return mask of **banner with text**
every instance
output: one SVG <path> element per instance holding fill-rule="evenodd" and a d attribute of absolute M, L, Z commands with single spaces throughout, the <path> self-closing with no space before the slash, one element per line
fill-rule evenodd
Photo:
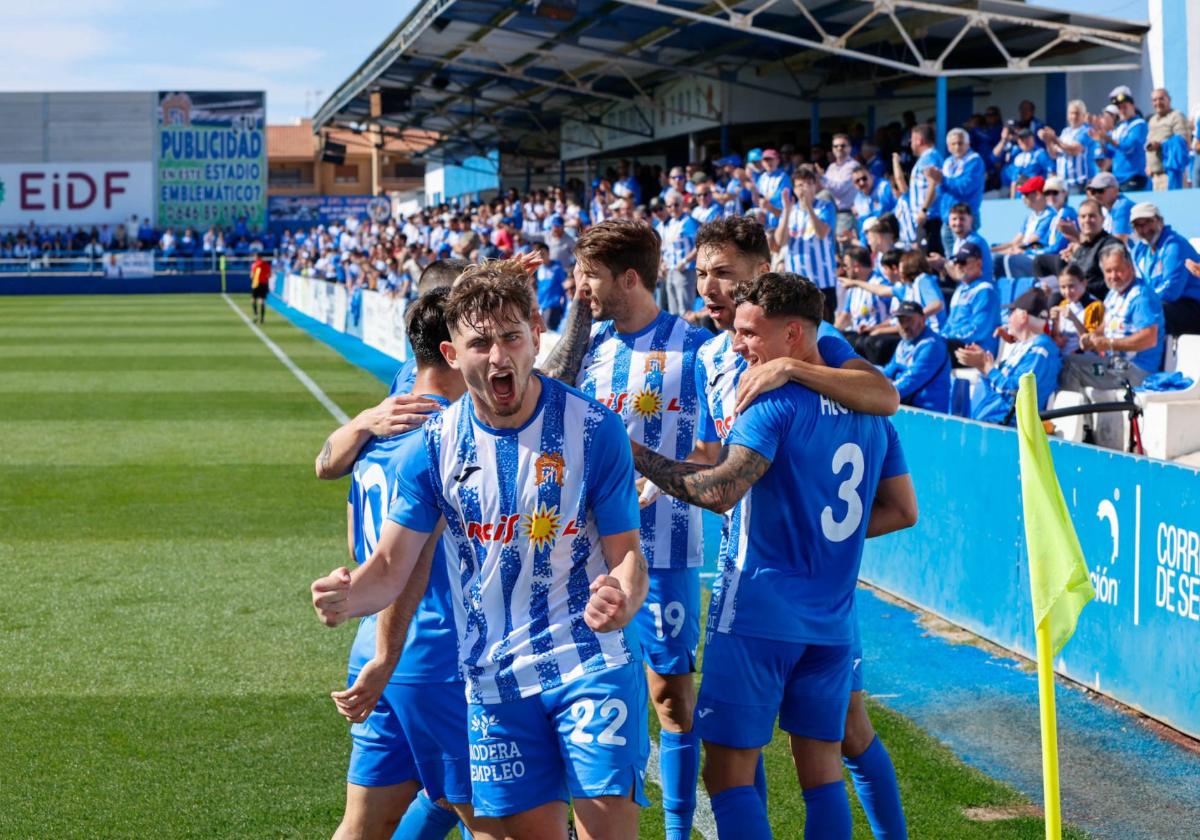
<path fill-rule="evenodd" d="M 263 226 L 266 221 L 266 173 L 265 94 L 261 92 L 160 92 L 159 96 L 157 162 L 157 225 L 204 228 L 213 225 L 231 226 L 240 221 L 247 226 Z"/>
<path fill-rule="evenodd" d="M 131 216 L 150 217 L 153 206 L 153 166 L 146 162 L 123 163 L 60 163 L 0 164 L 0 226 L 27 225 L 31 220 L 40 225 L 95 225 L 125 223 Z"/>
<path fill-rule="evenodd" d="M 287 228 L 293 230 L 319 224 L 328 224 L 332 222 L 341 222 L 350 217 L 367 218 L 380 222 L 386 221 L 391 215 L 391 200 L 385 196 L 361 195 L 335 196 L 271 196 L 268 200 L 268 217 L 271 227 L 277 231 Z"/>

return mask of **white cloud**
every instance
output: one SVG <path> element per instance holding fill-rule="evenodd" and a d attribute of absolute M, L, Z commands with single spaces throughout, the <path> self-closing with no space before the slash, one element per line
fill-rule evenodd
<path fill-rule="evenodd" d="M 262 74 L 288 73 L 309 69 L 324 58 L 326 51 L 313 47 L 257 47 L 245 52 L 227 52 L 218 54 L 215 58 L 220 62 Z"/>

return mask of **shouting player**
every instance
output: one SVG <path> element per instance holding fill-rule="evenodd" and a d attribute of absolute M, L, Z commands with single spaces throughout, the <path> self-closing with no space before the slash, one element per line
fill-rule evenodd
<path fill-rule="evenodd" d="M 704 774 L 721 838 L 770 838 L 765 803 L 754 785 L 761 748 L 772 739 L 776 716 L 790 736 L 794 761 L 806 804 L 806 839 L 839 840 L 851 837 L 851 817 L 840 761 L 853 670 L 854 594 L 864 538 L 913 525 L 916 504 L 895 430 L 885 419 L 856 413 L 807 388 L 790 383 L 755 399 L 739 416 L 714 467 L 672 461 L 635 443 L 637 468 L 669 494 L 722 513 L 733 510 L 720 569 L 721 581 L 710 607 L 703 680 L 697 704 L 696 727 L 706 750 Z M 765 273 L 735 291 L 735 349 L 752 365 L 784 357 L 820 365 L 816 334 L 823 315 L 823 296 L 814 284 L 796 275 Z"/>
<path fill-rule="evenodd" d="M 591 341 L 577 378 L 578 388 L 621 415 L 630 438 L 674 460 L 687 459 L 693 453 L 700 410 L 696 382 L 696 351 L 712 335 L 659 308 L 654 297 L 661 240 L 652 227 L 630 220 L 609 220 L 587 229 L 576 246 L 575 281 L 595 320 Z M 690 839 L 700 761 L 699 742 L 691 732 L 695 693 L 694 673 L 699 634 L 700 590 L 699 570 L 703 562 L 702 526 L 699 509 L 651 490 L 644 494 L 640 520 L 641 548 L 649 567 L 649 592 L 637 622 L 645 652 L 649 692 L 661 725 L 660 760 L 666 840 Z"/>
<path fill-rule="evenodd" d="M 577 827 L 584 838 L 635 838 L 647 754 L 646 687 L 636 632 L 628 626 L 646 597 L 647 575 L 639 544 L 639 515 L 628 439 L 620 419 L 593 400 L 532 370 L 540 339 L 532 324 L 533 303 L 526 271 L 513 262 L 492 262 L 467 269 L 446 301 L 445 313 L 452 340 L 441 345 L 450 366 L 463 374 L 468 394 L 404 441 L 396 496 L 372 558 L 350 574 L 344 567 L 313 583 L 313 601 L 321 620 L 330 625 L 383 609 L 414 586 L 422 588 L 422 547 L 442 521 L 455 548 L 448 558 L 458 620 L 460 663 L 467 680 L 473 806 L 477 815 L 500 818 L 509 838 L 565 839 L 568 801 L 572 799 Z"/>

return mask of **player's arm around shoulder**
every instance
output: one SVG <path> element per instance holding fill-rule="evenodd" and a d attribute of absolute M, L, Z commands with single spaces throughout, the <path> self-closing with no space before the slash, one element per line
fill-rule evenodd
<path fill-rule="evenodd" d="M 788 382 L 795 382 L 834 400 L 852 411 L 879 416 L 891 416 L 899 409 L 900 397 L 894 385 L 878 368 L 856 355 L 851 355 L 838 367 L 822 364 L 815 364 L 786 357 L 778 358 L 752 367 L 744 371 L 738 383 L 736 413 L 742 414 L 761 393 L 781 387 Z"/>
<path fill-rule="evenodd" d="M 418 427 L 442 408 L 437 402 L 415 395 L 402 394 L 389 396 L 377 405 L 364 410 L 332 433 L 326 440 L 315 461 L 315 469 L 318 479 L 329 480 L 341 478 L 349 473 L 363 447 L 374 437 L 388 437 L 404 433 Z"/>

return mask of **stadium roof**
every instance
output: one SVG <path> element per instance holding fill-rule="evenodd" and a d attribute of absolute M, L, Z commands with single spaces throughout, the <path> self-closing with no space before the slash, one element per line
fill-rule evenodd
<path fill-rule="evenodd" d="M 970 77 L 1139 68 L 1146 24 L 1065 12 L 1003 0 L 714 0 L 509 0 L 423 0 L 318 110 L 313 127 L 377 124 L 389 133 L 420 129 L 439 133 L 443 149 L 454 154 L 482 154 L 490 148 L 531 157 L 558 157 L 560 127 L 564 119 L 598 131 L 620 132 L 655 140 L 654 109 L 674 111 L 683 119 L 697 117 L 684 102 L 655 102 L 651 92 L 662 83 L 683 78 L 719 82 L 731 87 L 808 101 L 843 83 L 886 85 L 915 78 Z M 402 112 L 371 117 L 369 92 L 380 89 L 411 90 L 411 104 Z M 619 122 L 605 117 L 619 105 L 630 106 L 623 117 Z"/>

